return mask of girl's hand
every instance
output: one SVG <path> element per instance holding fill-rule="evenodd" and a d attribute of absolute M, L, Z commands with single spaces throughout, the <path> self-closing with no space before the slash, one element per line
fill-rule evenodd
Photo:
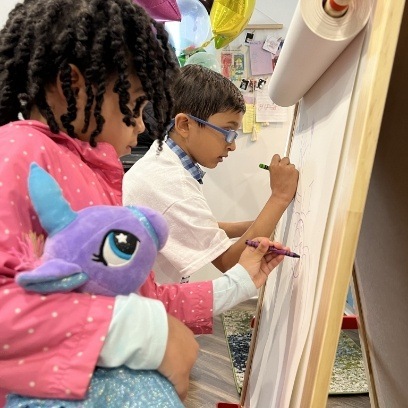
<path fill-rule="evenodd" d="M 268 252 L 269 246 L 273 246 L 279 249 L 284 249 L 290 251 L 290 247 L 284 247 L 280 242 L 271 241 L 267 238 L 263 237 L 259 237 L 252 240 L 260 243 L 257 248 L 249 246 L 243 251 L 239 260 L 239 264 L 245 268 L 252 279 L 256 287 L 259 288 L 264 284 L 271 271 L 283 261 L 285 255 L 280 255 L 273 252 Z"/>
<path fill-rule="evenodd" d="M 158 369 L 159 372 L 166 377 L 174 385 L 175 389 L 181 400 L 186 399 L 190 380 L 190 372 L 198 356 L 199 346 L 192 331 L 180 321 L 176 318 L 168 314 L 168 339 L 165 354 L 162 362 Z"/>

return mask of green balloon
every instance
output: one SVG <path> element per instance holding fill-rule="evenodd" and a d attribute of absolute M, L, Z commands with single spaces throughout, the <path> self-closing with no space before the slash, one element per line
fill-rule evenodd
<path fill-rule="evenodd" d="M 184 65 L 195 64 L 203 66 L 212 70 L 216 72 L 221 73 L 221 68 L 220 63 L 214 55 L 206 52 L 197 52 L 191 56 L 186 60 Z"/>

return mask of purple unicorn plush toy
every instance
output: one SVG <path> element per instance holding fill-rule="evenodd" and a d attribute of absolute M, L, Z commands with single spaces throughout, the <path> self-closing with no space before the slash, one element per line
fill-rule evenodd
<path fill-rule="evenodd" d="M 31 271 L 20 272 L 16 278 L 17 283 L 28 291 L 37 292 L 42 294 L 75 291 L 107 296 L 126 295 L 137 291 L 149 275 L 158 251 L 164 246 L 168 236 L 168 226 L 162 215 L 147 207 L 99 205 L 87 208 L 74 212 L 64 198 L 58 183 L 44 170 L 33 162 L 30 169 L 28 185 L 30 197 L 43 227 L 48 234 L 41 259 L 41 265 Z M 50 400 L 8 395 L 6 407 L 50 407 L 61 406 L 65 408 L 106 406 L 109 400 L 109 407 L 183 407 L 171 383 L 155 370 L 131 370 L 123 366 L 114 369 L 96 368 L 86 397 L 83 401 Z"/>

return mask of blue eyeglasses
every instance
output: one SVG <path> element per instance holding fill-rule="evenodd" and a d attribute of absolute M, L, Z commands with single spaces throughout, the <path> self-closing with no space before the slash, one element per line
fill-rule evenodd
<path fill-rule="evenodd" d="M 231 130 L 227 130 L 219 127 L 201 119 L 189 114 L 186 115 L 188 116 L 197 122 L 209 127 L 210 127 L 219 132 L 223 134 L 225 138 L 225 141 L 230 144 L 234 142 L 238 135 L 237 131 Z"/>

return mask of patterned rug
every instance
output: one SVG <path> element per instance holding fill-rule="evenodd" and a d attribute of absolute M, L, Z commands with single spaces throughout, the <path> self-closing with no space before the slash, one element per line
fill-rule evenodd
<path fill-rule="evenodd" d="M 351 394 L 368 393 L 368 385 L 365 372 L 362 353 L 360 346 L 347 335 L 345 331 L 341 331 L 329 390 L 329 394 Z M 239 311 L 234 310 L 223 313 L 222 320 L 229 350 L 235 382 L 239 395 L 242 389 L 246 365 L 252 333 L 251 322 L 255 312 L 254 310 L 244 311 Z"/>

